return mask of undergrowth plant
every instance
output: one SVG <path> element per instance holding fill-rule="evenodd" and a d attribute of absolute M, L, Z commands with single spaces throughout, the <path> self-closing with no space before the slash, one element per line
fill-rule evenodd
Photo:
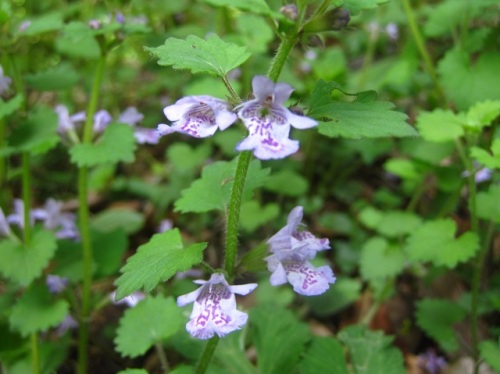
<path fill-rule="evenodd" d="M 51 1 L 44 3 L 3 2 L 0 6 L 0 185 L 0 371 L 6 373 L 99 372 L 142 373 L 403 373 L 412 369 L 436 374 L 449 365 L 451 370 L 500 370 L 498 317 L 499 307 L 498 250 L 500 141 L 498 130 L 500 111 L 498 5 L 496 1 L 395 2 L 377 0 L 269 1 L 260 0 L 140 1 L 102 3 Z"/>

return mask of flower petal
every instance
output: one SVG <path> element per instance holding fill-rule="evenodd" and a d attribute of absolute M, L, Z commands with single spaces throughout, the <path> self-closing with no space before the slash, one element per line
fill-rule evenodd
<path fill-rule="evenodd" d="M 255 98 L 259 101 L 264 101 L 269 96 L 274 96 L 275 83 L 267 77 L 258 75 L 253 78 L 252 83 L 252 87 Z"/>
<path fill-rule="evenodd" d="M 289 122 L 294 128 L 301 129 L 305 129 L 314 127 L 318 125 L 318 122 L 308 117 L 295 114 L 287 110 L 287 118 Z"/>
<path fill-rule="evenodd" d="M 249 284 L 241 285 L 235 285 L 229 286 L 230 291 L 233 293 L 241 295 L 246 295 L 253 291 L 258 285 L 259 284 L 253 283 Z"/>
<path fill-rule="evenodd" d="M 283 104 L 291 95 L 294 90 L 293 87 L 285 83 L 278 83 L 275 85 L 274 92 L 274 104 L 277 105 L 283 105 Z"/>
<path fill-rule="evenodd" d="M 195 301 L 201 292 L 201 291 L 203 287 L 199 287 L 199 288 L 187 294 L 179 296 L 176 301 L 177 301 L 177 305 L 181 307 L 186 305 Z"/>
<path fill-rule="evenodd" d="M 328 266 L 324 266 L 317 269 L 307 261 L 288 261 L 283 264 L 287 275 L 287 279 L 293 287 L 294 291 L 302 295 L 310 296 L 322 294 L 329 289 L 329 283 L 334 283 L 336 279 L 333 274 L 333 272 Z"/>

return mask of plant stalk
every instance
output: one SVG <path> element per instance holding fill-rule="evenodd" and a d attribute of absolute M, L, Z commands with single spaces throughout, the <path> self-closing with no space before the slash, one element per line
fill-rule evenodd
<path fill-rule="evenodd" d="M 79 327 L 78 360 L 78 374 L 85 374 L 87 371 L 88 355 L 88 347 L 90 307 L 90 302 L 92 278 L 92 268 L 93 258 L 90 231 L 88 196 L 88 167 L 79 167 L 78 177 L 79 221 L 83 255 L 83 272 L 82 305 Z M 92 140 L 93 118 L 96 111 L 105 64 L 105 54 L 103 54 L 97 64 L 92 89 L 90 100 L 86 114 L 86 121 L 84 126 L 82 144 L 91 144 Z"/>

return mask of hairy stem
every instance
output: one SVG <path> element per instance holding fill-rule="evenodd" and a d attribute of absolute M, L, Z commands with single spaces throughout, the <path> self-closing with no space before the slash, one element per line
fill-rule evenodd
<path fill-rule="evenodd" d="M 195 372 L 197 374 L 204 374 L 211 360 L 216 348 L 219 341 L 219 336 L 215 336 L 209 340 L 206 345 Z"/>
<path fill-rule="evenodd" d="M 78 176 L 79 221 L 83 255 L 83 272 L 82 305 L 79 327 L 78 362 L 78 373 L 83 374 L 87 373 L 89 325 L 91 288 L 92 278 L 92 267 L 93 259 L 90 232 L 88 196 L 88 173 L 89 171 L 87 167 L 80 167 Z M 83 144 L 90 144 L 92 141 L 93 118 L 96 111 L 99 96 L 100 88 L 102 82 L 105 63 L 105 54 L 100 59 L 97 65 L 92 88 L 90 100 L 86 114 L 86 120 L 83 133 Z"/>

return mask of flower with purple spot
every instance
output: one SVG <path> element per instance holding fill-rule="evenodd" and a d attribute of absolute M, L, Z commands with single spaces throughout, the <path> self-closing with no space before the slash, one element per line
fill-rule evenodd
<path fill-rule="evenodd" d="M 246 313 L 237 310 L 235 294 L 246 295 L 256 288 L 257 284 L 236 285 L 230 286 L 225 279 L 224 275 L 220 273 L 213 273 L 209 281 L 199 280 L 193 281 L 202 286 L 196 290 L 177 298 L 177 304 L 181 306 L 194 302 L 194 304 L 190 319 L 186 326 L 187 331 L 194 337 L 203 340 L 211 338 L 216 334 L 221 337 L 233 331 L 240 329 L 246 324 L 248 317 Z"/>
<path fill-rule="evenodd" d="M 237 118 L 236 114 L 230 111 L 230 105 L 226 101 L 209 96 L 189 96 L 181 99 L 175 103 L 164 108 L 164 113 L 168 120 L 173 122 L 172 126 L 164 124 L 158 125 L 158 131 L 160 135 L 166 135 L 175 132 L 183 133 L 198 138 L 202 138 L 212 136 L 219 128 L 222 132 L 235 122 Z"/>
<path fill-rule="evenodd" d="M 303 207 L 299 206 L 293 209 L 289 214 L 286 226 L 268 240 L 269 248 L 271 255 L 265 258 L 268 266 L 268 270 L 272 272 L 270 281 L 273 286 L 280 285 L 289 282 L 293 287 L 294 291 L 302 295 L 310 296 L 322 294 L 329 289 L 329 284 L 333 284 L 336 280 L 332 270 L 329 266 L 324 266 L 316 268 L 308 261 L 314 258 L 319 251 L 330 249 L 329 240 L 326 238 L 316 238 L 310 231 L 299 230 L 303 216 Z"/>
<path fill-rule="evenodd" d="M 252 85 L 255 98 L 240 105 L 238 115 L 248 129 L 249 133 L 248 137 L 239 143 L 236 148 L 238 151 L 253 150 L 255 157 L 265 160 L 270 159 L 280 159 L 288 156 L 298 151 L 299 147 L 299 141 L 289 139 L 289 135 L 291 126 L 300 129 L 305 129 L 313 127 L 317 125 L 316 121 L 307 117 L 294 114 L 283 105 L 293 92 L 293 88 L 289 85 L 284 83 L 275 83 L 265 76 L 257 76 L 253 78 Z"/>
<path fill-rule="evenodd" d="M 285 226 L 266 242 L 270 245 L 271 252 L 277 254 L 281 257 L 285 257 L 288 255 L 293 255 L 305 259 L 313 259 L 318 251 L 330 249 L 329 240 L 326 238 L 316 238 L 311 232 L 304 230 L 299 230 L 299 228 L 302 224 L 303 212 L 303 206 L 297 206 L 289 213 L 286 226 Z"/>
<path fill-rule="evenodd" d="M 336 279 L 333 272 L 329 266 L 323 266 L 316 268 L 308 261 L 300 258 L 300 256 L 295 257 L 291 256 L 284 258 L 274 254 L 265 258 L 268 264 L 268 268 L 272 273 L 270 280 L 271 285 L 276 286 L 284 284 L 288 282 L 293 286 L 293 289 L 296 293 L 307 296 L 312 296 L 321 294 L 328 290 L 330 283 L 335 283 Z"/>

